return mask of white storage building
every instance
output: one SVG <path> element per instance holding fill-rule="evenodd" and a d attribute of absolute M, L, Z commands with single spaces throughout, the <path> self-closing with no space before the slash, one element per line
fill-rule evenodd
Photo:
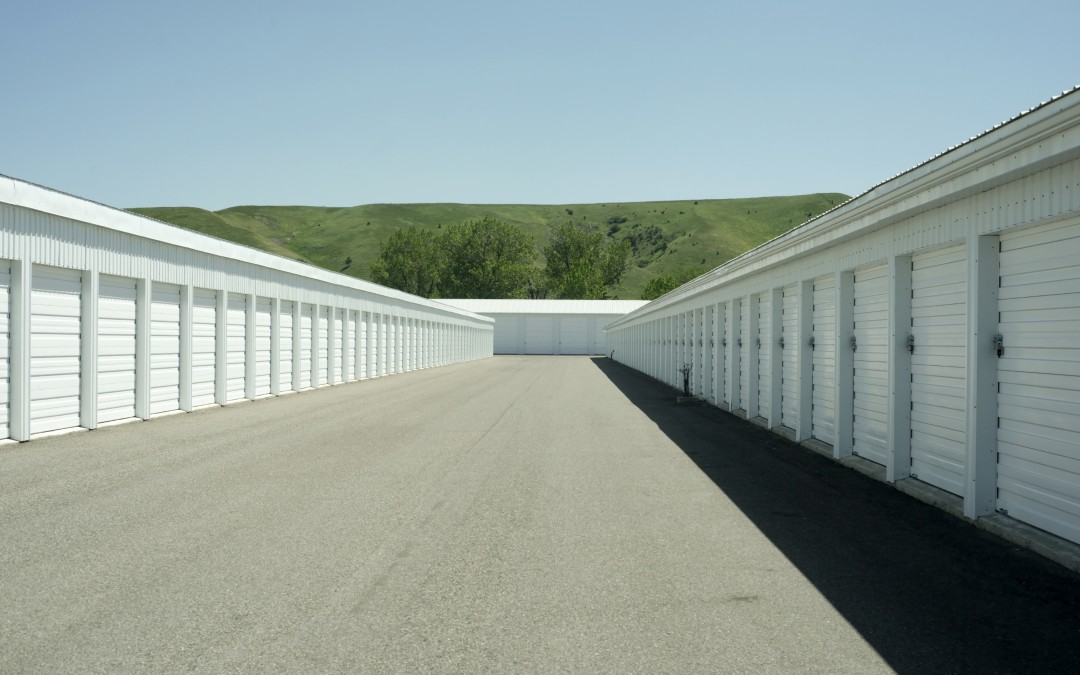
<path fill-rule="evenodd" d="M 607 328 L 616 359 L 675 386 L 681 386 L 680 366 L 691 365 L 693 392 L 722 407 L 861 467 L 890 482 L 930 491 L 932 500 L 976 519 L 1000 513 L 1073 542 L 1080 542 L 1080 89 L 1075 89 L 931 159 L 619 319 Z"/>
<path fill-rule="evenodd" d="M 648 301 L 634 300 L 569 300 L 547 299 L 452 299 L 439 301 L 449 305 L 494 319 L 494 354 L 569 355 L 608 354 L 610 350 L 603 330 L 604 326 L 629 312 L 646 305 Z"/>
<path fill-rule="evenodd" d="M 10 178 L 0 176 L 0 439 L 26 440 L 36 434 L 95 427 L 107 423 L 262 397 L 491 356 L 493 320 L 459 309 L 186 230 Z"/>

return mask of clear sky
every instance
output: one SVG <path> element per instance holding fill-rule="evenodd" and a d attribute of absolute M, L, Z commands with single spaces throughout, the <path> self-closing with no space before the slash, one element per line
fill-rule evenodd
<path fill-rule="evenodd" d="M 214 209 L 243 204 L 353 205 L 382 202 L 563 203 L 742 197 L 837 191 L 854 195 L 1080 83 L 1080 1 L 1003 2 L 958 0 L 705 2 L 678 0 L 415 1 L 7 0 L 0 15 L 0 173 L 118 207 L 186 205 Z"/>

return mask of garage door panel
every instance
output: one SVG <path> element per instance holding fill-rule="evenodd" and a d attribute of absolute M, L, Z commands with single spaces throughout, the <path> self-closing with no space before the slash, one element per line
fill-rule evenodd
<path fill-rule="evenodd" d="M 192 406 L 210 405 L 216 403 L 216 360 L 217 338 L 217 292 L 201 289 L 194 289 L 192 297 L 192 370 L 191 383 Z"/>
<path fill-rule="evenodd" d="M 540 315 L 542 316 L 525 316 L 525 354 L 553 354 L 555 350 L 554 329 L 554 320 L 552 316 Z"/>
<path fill-rule="evenodd" d="M 228 299 L 227 317 L 226 356 L 226 402 L 245 399 L 246 395 L 246 360 L 247 328 L 247 313 L 249 309 L 246 295 L 230 295 Z"/>
<path fill-rule="evenodd" d="M 280 329 L 279 344 L 279 391 L 290 391 L 294 389 L 293 374 L 293 346 L 294 316 L 295 306 L 293 302 L 284 300 L 279 302 L 279 325 Z"/>
<path fill-rule="evenodd" d="M 80 422 L 81 318 L 82 289 L 81 272 L 35 265 L 31 284 L 30 369 L 30 430 L 32 434 L 78 427 Z"/>
<path fill-rule="evenodd" d="M 999 332 L 1004 336 L 1005 352 L 998 362 L 999 398 L 998 452 L 999 456 L 998 507 L 1013 516 L 1075 541 L 1080 541 L 1080 428 L 1076 403 L 1080 400 L 1080 351 L 1075 346 L 1080 304 L 1080 232 L 1075 221 L 1001 235 L 999 307 Z"/>
<path fill-rule="evenodd" d="M 586 354 L 588 350 L 588 322 L 586 317 L 580 316 L 561 316 L 559 323 L 559 354 Z"/>

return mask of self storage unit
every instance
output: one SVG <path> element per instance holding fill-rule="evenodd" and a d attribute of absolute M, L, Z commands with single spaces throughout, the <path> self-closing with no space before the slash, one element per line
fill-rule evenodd
<path fill-rule="evenodd" d="M 209 237 L 13 179 L 0 176 L 0 439 L 26 440 L 36 434 L 64 431 L 251 399 L 374 376 L 375 358 L 395 364 L 378 374 L 402 372 L 402 364 L 436 366 L 492 355 L 493 320 L 469 312 Z M 410 332 L 376 356 L 376 342 L 356 337 L 359 317 Z M 428 359 L 419 361 L 421 345 L 429 349 Z"/>
<path fill-rule="evenodd" d="M 922 494 L 941 504 L 955 504 L 969 519 L 1003 515 L 1080 544 L 1080 90 L 1076 88 L 927 161 L 613 322 L 607 329 L 615 359 L 673 385 L 687 363 L 700 372 L 691 381 L 697 396 Z"/>
<path fill-rule="evenodd" d="M 494 319 L 494 354 L 569 355 L 608 354 L 610 350 L 603 330 L 604 326 L 629 312 L 646 305 L 647 301 L 621 300 L 480 299 L 448 299 L 440 302 Z"/>

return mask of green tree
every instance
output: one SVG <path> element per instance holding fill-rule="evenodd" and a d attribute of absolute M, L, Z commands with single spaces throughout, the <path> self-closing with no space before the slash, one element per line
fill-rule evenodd
<path fill-rule="evenodd" d="M 522 228 L 490 217 L 473 220 L 447 227 L 441 243 L 445 260 L 444 272 L 440 284 L 440 294 L 444 297 L 469 298 L 519 298 L 525 296 L 535 250 L 535 243 Z"/>
<path fill-rule="evenodd" d="M 647 283 L 641 295 L 641 299 L 646 300 L 653 300 L 671 291 L 689 281 L 701 275 L 703 273 L 700 269 L 686 268 L 672 273 L 666 273 L 652 279 Z"/>
<path fill-rule="evenodd" d="M 594 228 L 590 228 L 570 222 L 552 226 L 549 235 L 549 244 L 543 248 L 548 294 L 555 298 L 568 299 L 605 299 L 608 291 L 619 283 L 628 266 L 631 252 L 630 246 L 625 240 L 605 241 L 605 235 Z"/>
<path fill-rule="evenodd" d="M 425 297 L 434 297 L 438 290 L 443 261 L 438 239 L 430 230 L 410 226 L 395 231 L 383 245 L 379 256 L 371 265 L 371 279 L 376 283 Z"/>

